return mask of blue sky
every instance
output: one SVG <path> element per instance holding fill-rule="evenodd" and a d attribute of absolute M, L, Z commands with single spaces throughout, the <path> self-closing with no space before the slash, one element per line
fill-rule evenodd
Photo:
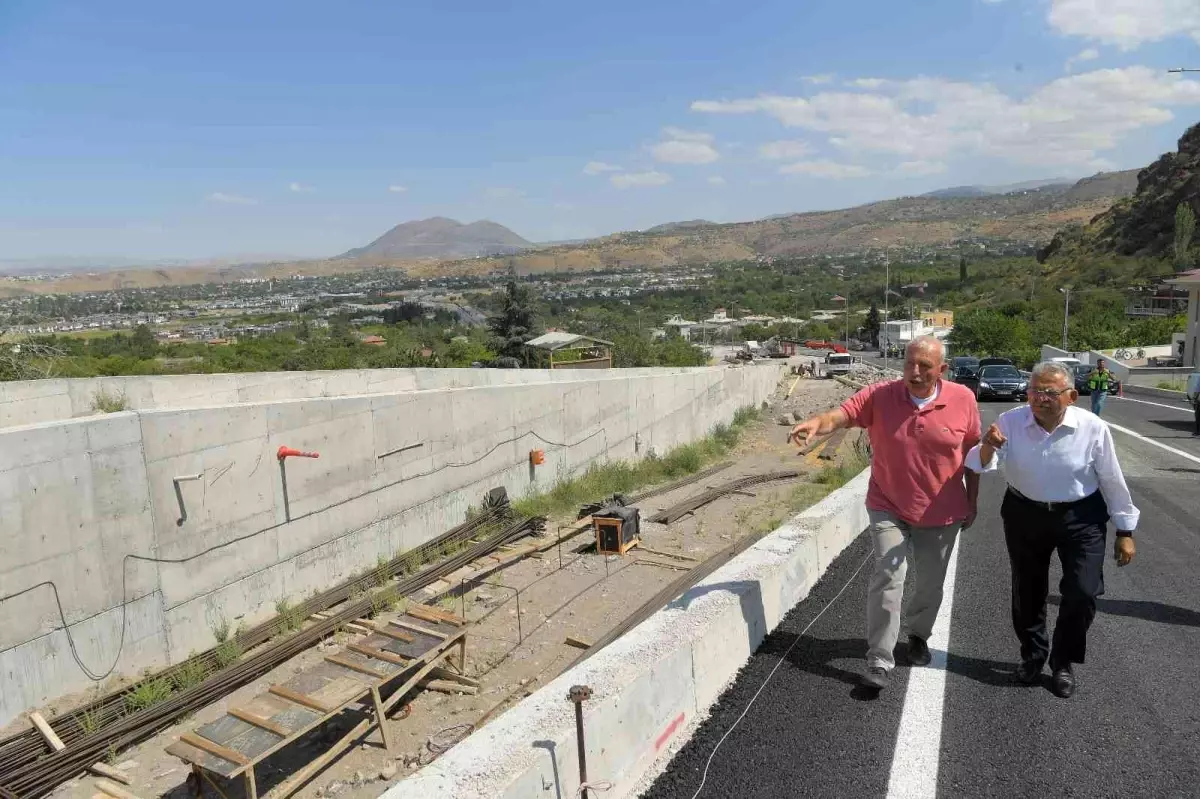
<path fill-rule="evenodd" d="M 605 2 L 314 2 L 307 0 L 203 3 L 0 1 L 0 259 L 71 255 L 191 258 L 262 254 L 324 257 L 363 244 L 398 222 L 436 215 L 498 221 L 533 241 L 574 238 L 692 218 L 735 221 L 789 211 L 834 208 L 958 184 L 1001 183 L 1142 166 L 1167 149 L 1200 113 L 1200 77 L 1167 76 L 1167 67 L 1200 66 L 1200 4 L 1193 0 L 874 0 Z"/>

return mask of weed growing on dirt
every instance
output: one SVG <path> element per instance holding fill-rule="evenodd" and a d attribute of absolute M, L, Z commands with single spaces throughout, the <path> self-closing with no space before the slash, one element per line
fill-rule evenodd
<path fill-rule="evenodd" d="M 124 702 L 129 712 L 133 713 L 148 707 L 155 705 L 169 697 L 172 692 L 171 682 L 164 677 L 161 677 L 144 681 L 136 686 L 124 696 Z"/>
<path fill-rule="evenodd" d="M 244 650 L 239 640 L 240 630 L 230 635 L 215 648 L 215 657 L 219 668 L 223 668 L 239 659 L 242 655 Z"/>
<path fill-rule="evenodd" d="M 102 710 L 99 708 L 94 708 L 81 711 L 78 715 L 78 720 L 81 728 L 86 735 L 90 735 L 95 732 L 100 728 L 102 721 Z"/>
<path fill-rule="evenodd" d="M 231 630 L 230 622 L 223 617 L 212 626 L 211 630 L 217 643 L 220 644 L 228 640 Z"/>
<path fill-rule="evenodd" d="M 389 611 L 394 608 L 399 600 L 399 591 L 396 585 L 392 584 L 384 587 L 380 590 L 371 594 L 372 616 L 376 616 L 381 613 Z"/>
<path fill-rule="evenodd" d="M 171 675 L 171 681 L 175 690 L 181 691 L 198 684 L 208 677 L 209 671 L 208 666 L 202 661 L 191 658 L 178 666 Z"/>
<path fill-rule="evenodd" d="M 717 424 L 707 437 L 675 448 L 660 457 L 647 457 L 637 462 L 621 461 L 594 463 L 578 476 L 563 475 L 548 491 L 527 496 L 514 502 L 513 509 L 519 515 L 532 516 L 536 515 L 551 516 L 568 512 L 583 504 L 600 500 L 615 493 L 628 492 L 635 488 L 662 482 L 692 474 L 726 455 L 737 445 L 748 426 L 761 419 L 761 411 L 750 407 L 737 410 L 730 424 Z"/>
<path fill-rule="evenodd" d="M 110 392 L 101 388 L 93 394 L 91 402 L 92 410 L 96 412 L 109 413 L 124 411 L 127 406 L 127 400 L 126 395 L 122 392 Z"/>
<path fill-rule="evenodd" d="M 303 622 L 303 612 L 299 606 L 293 606 L 288 598 L 284 597 L 278 600 L 275 606 L 278 615 L 277 632 L 284 634 L 300 629 Z"/>

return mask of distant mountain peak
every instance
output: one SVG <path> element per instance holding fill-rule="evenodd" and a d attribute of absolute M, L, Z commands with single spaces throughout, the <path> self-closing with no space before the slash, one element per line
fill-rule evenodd
<path fill-rule="evenodd" d="M 348 251 L 339 258 L 438 259 L 453 259 L 513 253 L 531 247 L 531 243 L 504 226 L 489 220 L 480 220 L 465 224 L 446 216 L 400 223 L 366 246 Z"/>

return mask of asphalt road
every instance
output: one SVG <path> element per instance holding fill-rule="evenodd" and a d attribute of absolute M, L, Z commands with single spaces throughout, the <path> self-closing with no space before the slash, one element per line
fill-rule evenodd
<path fill-rule="evenodd" d="M 1010 679 L 1019 653 L 1009 620 L 1009 569 L 998 512 L 1004 484 L 999 474 L 984 477 L 979 522 L 960 538 L 953 591 L 948 593 L 941 623 L 948 621 L 948 643 L 919 675 L 907 666 L 903 634 L 891 688 L 877 695 L 856 686 L 864 661 L 864 606 L 869 565 L 856 572 L 871 552 L 865 535 L 855 541 L 761 647 L 698 730 L 643 796 L 691 799 L 703 784 L 702 797 L 895 796 L 956 797 L 1159 797 L 1200 795 L 1200 572 L 1200 443 L 1190 436 L 1190 410 L 1111 399 L 1104 413 L 1110 422 L 1196 457 L 1196 462 L 1128 434 L 1114 432 L 1125 473 L 1142 516 L 1135 563 L 1118 570 L 1109 558 L 1105 569 L 1106 591 L 1090 634 L 1088 662 L 1076 668 L 1080 688 L 1071 700 L 1056 699 L 1047 686 L 1024 687 Z M 775 666 L 780 666 L 739 724 L 713 753 Z M 982 406 L 985 426 L 1010 404 L 987 403 Z M 1058 564 L 1054 561 L 1049 619 L 1056 617 Z M 816 624 L 798 641 L 797 636 L 816 617 Z"/>

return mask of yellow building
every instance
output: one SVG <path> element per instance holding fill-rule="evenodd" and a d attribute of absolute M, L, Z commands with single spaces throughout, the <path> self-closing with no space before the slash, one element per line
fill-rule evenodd
<path fill-rule="evenodd" d="M 921 318 L 925 323 L 925 327 L 944 328 L 948 328 L 953 327 L 954 314 L 953 311 L 934 310 L 932 311 L 925 311 L 921 313 Z"/>

